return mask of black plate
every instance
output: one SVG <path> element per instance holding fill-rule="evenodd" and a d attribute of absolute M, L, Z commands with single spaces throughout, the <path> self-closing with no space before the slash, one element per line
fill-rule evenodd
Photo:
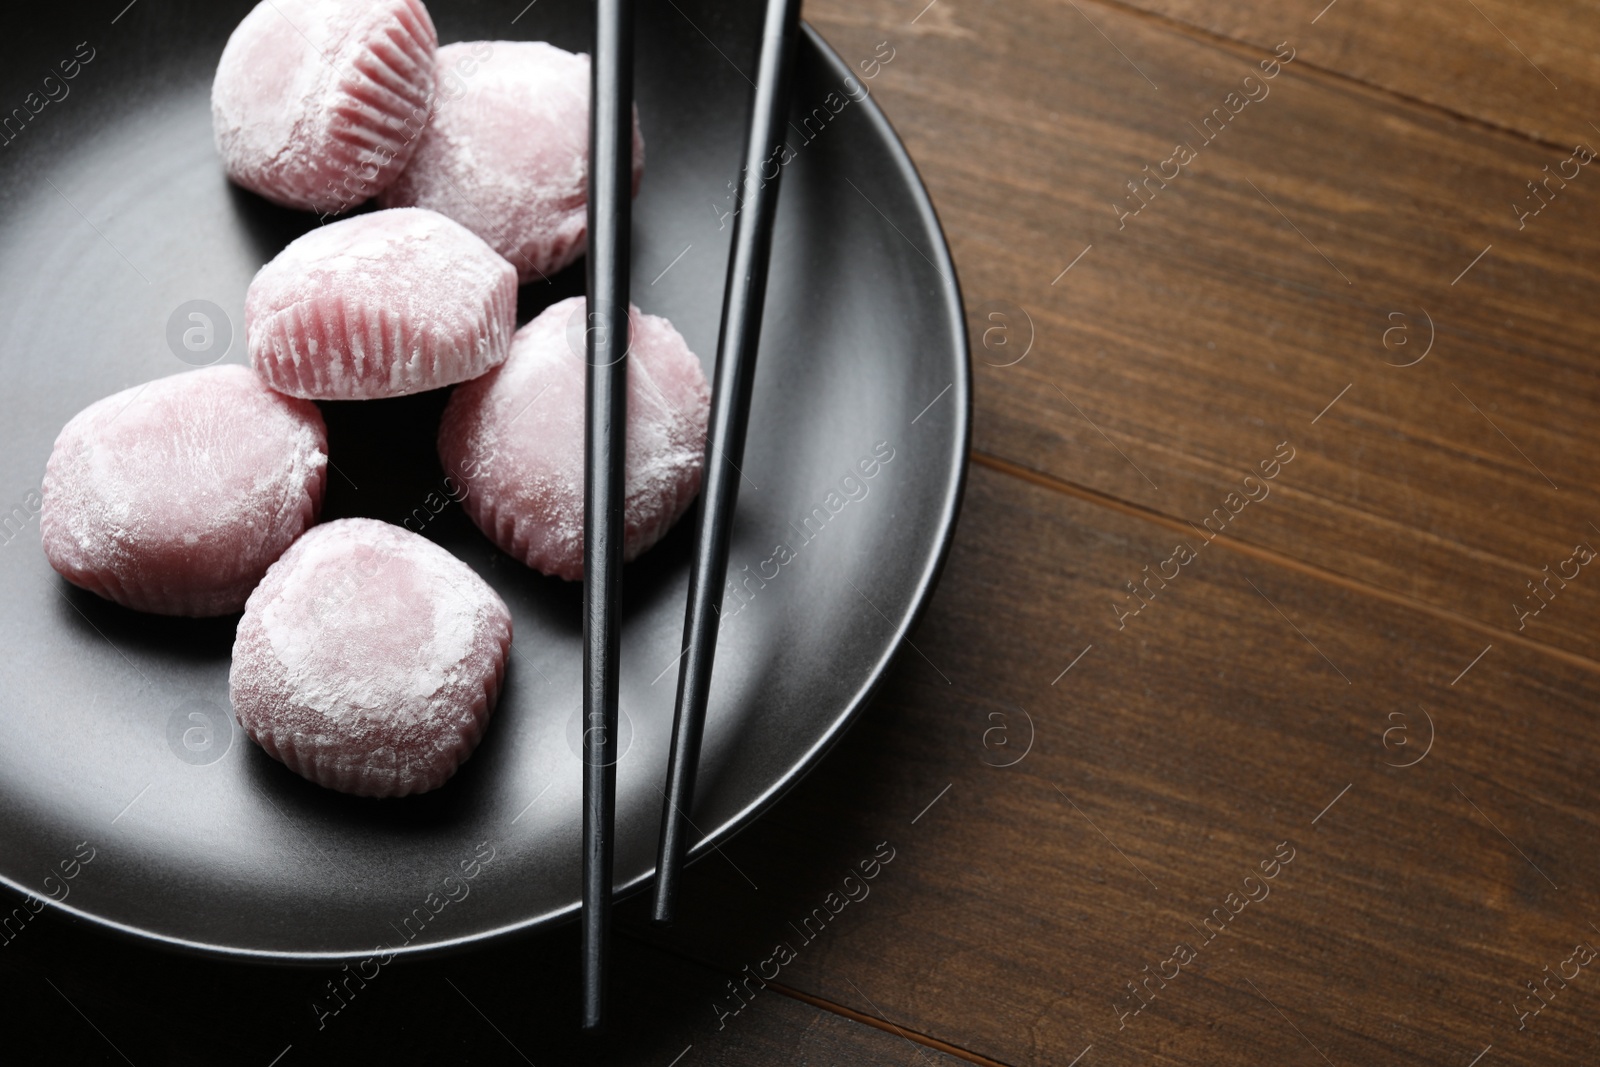
<path fill-rule="evenodd" d="M 191 300 L 217 304 L 234 337 L 224 359 L 243 360 L 242 298 L 254 271 L 315 219 L 273 207 L 226 184 L 212 145 L 208 90 L 217 55 L 248 4 L 114 2 L 92 17 L 73 4 L 9 27 L 0 50 L 0 116 L 19 106 L 0 149 L 0 290 L 5 298 L 0 407 L 0 567 L 5 595 L 0 602 L 0 879 L 97 922 L 163 941 L 234 954 L 310 959 L 435 948 L 550 923 L 576 910 L 579 892 L 579 587 L 539 576 L 496 550 L 445 497 L 433 443 L 444 391 L 393 401 L 326 404 L 332 462 L 325 518 L 365 515 L 411 526 L 468 561 L 512 606 L 516 637 L 507 687 L 485 742 L 452 782 L 432 795 L 385 803 L 342 796 L 306 783 L 263 754 L 231 723 L 227 679 L 235 618 L 194 622 L 134 614 L 69 587 L 40 552 L 35 496 L 55 433 L 75 412 L 107 393 L 186 369 L 167 338 Z M 970 425 L 968 357 L 959 295 L 941 230 L 908 157 L 872 100 L 870 77 L 893 49 L 843 60 L 808 31 L 798 67 L 793 159 L 786 171 L 732 566 L 752 599 L 724 620 L 694 822 L 715 843 L 746 823 L 815 763 L 865 702 L 930 593 L 957 518 Z M 715 346 L 732 202 L 761 5 L 640 4 L 638 106 L 648 151 L 634 234 L 634 302 L 674 321 L 709 370 Z M 616 866 L 619 889 L 638 888 L 652 875 L 692 529 L 688 521 L 626 572 Z M 512 1 L 434 7 L 441 41 L 528 38 L 586 51 L 590 5 L 561 0 Z M 523 289 L 521 319 L 582 288 L 581 267 Z M 877 451 L 878 470 L 866 479 L 855 468 Z M 781 542 L 794 558 L 768 565 Z"/>

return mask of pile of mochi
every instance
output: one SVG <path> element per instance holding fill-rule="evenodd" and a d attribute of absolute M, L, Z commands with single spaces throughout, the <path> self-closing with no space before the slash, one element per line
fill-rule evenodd
<path fill-rule="evenodd" d="M 51 565 L 70 582 L 133 610 L 186 617 L 238 614 L 229 685 L 238 723 L 266 752 L 319 785 L 362 796 L 400 796 L 438 788 L 481 740 L 502 685 L 513 632 L 508 607 L 483 579 L 446 549 L 397 525 L 362 517 L 317 524 L 330 456 L 319 400 L 377 400 L 455 385 L 438 429 L 438 454 L 472 520 L 496 546 L 543 574 L 580 580 L 583 568 L 583 299 L 561 301 L 516 330 L 517 284 L 569 266 L 585 249 L 589 59 L 540 42 L 477 42 L 441 46 L 421 0 L 264 0 L 237 26 L 222 55 L 212 91 L 215 137 L 229 179 L 273 202 L 330 216 L 377 198 L 379 209 L 312 228 L 260 269 L 246 293 L 245 328 L 250 366 L 210 366 L 137 386 L 92 404 L 67 422 L 53 446 L 42 487 L 41 541 Z M 633 309 L 627 404 L 625 557 L 645 552 L 684 514 L 699 488 L 709 397 L 699 362 L 671 323 Z M 643 154 L 635 121 L 635 185 Z"/>

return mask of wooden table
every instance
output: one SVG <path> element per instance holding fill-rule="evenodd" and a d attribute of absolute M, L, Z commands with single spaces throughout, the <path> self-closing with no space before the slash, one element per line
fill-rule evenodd
<path fill-rule="evenodd" d="M 871 86 L 920 165 L 948 231 L 967 298 L 976 359 L 977 423 L 967 504 L 941 589 L 878 701 L 822 767 L 758 824 L 690 873 L 684 921 L 667 936 L 649 929 L 642 900 L 623 906 L 622 1026 L 598 1049 L 572 1033 L 572 932 L 393 969 L 318 1030 L 304 1018 L 328 973 L 264 971 L 119 947 L 65 922 L 27 940 L 76 966 L 54 995 L 35 980 L 7 1004 L 70 1063 L 354 1062 L 732 1064 L 1547 1064 L 1600 1056 L 1600 879 L 1594 810 L 1600 607 L 1597 386 L 1599 173 L 1587 169 L 1600 132 L 1600 21 L 1594 4 L 1535 0 L 934 0 L 813 0 L 806 15 L 851 63 L 890 56 Z M 20 938 L 6 967 L 32 966 Z"/>

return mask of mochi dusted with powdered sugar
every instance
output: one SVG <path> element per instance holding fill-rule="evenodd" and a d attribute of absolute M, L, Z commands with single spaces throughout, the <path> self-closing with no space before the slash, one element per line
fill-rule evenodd
<path fill-rule="evenodd" d="M 522 282 L 550 275 L 577 260 L 586 247 L 590 66 L 588 55 L 570 53 L 544 42 L 481 41 L 443 46 L 437 53 L 438 96 L 433 116 L 408 166 L 378 200 L 382 206 L 416 205 L 440 211 L 476 232 L 512 263 Z M 633 186 L 636 193 L 642 171 L 644 147 L 635 114 L 633 133 Z"/>
<path fill-rule="evenodd" d="M 275 202 L 295 208 L 334 213 L 352 208 L 386 188 L 409 161 L 428 116 L 434 85 L 435 29 L 421 0 L 263 0 L 236 27 L 221 55 L 211 92 L 215 140 L 230 180 Z"/>
<path fill-rule="evenodd" d="M 457 388 L 444 411 L 439 434 L 439 455 L 446 470 L 460 477 L 467 489 L 462 505 L 477 525 L 502 549 L 540 572 L 575 581 L 583 576 L 585 378 L 583 297 L 557 302 L 517 332 L 508 361 L 491 373 Z M 668 320 L 631 309 L 628 367 L 623 557 L 630 561 L 656 543 L 687 510 L 700 486 L 710 394 L 698 360 Z"/>
<path fill-rule="evenodd" d="M 245 313 L 248 350 L 254 367 L 273 388 L 294 396 L 323 399 L 364 399 L 397 396 L 432 389 L 479 376 L 504 360 L 515 325 L 517 275 L 507 262 L 467 229 L 434 211 L 408 208 L 370 213 L 326 225 L 297 238 L 257 273 L 248 290 Z"/>
<path fill-rule="evenodd" d="M 267 569 L 315 520 L 323 497 L 327 444 L 324 423 L 314 404 L 274 393 L 244 366 L 226 365 L 191 371 L 131 388 L 90 405 L 67 423 L 49 456 L 42 488 L 41 537 L 49 563 L 70 582 L 130 608 L 167 615 L 214 616 L 239 611 Z"/>
<path fill-rule="evenodd" d="M 449 779 L 480 741 L 500 691 L 512 636 L 512 619 L 502 599 L 469 567 L 440 546 L 402 528 L 372 519 L 342 519 L 314 528 L 275 563 L 249 600 L 237 630 L 230 676 L 231 697 L 239 725 L 269 754 L 308 780 L 338 791 L 369 797 L 394 797 L 433 790 Z"/>

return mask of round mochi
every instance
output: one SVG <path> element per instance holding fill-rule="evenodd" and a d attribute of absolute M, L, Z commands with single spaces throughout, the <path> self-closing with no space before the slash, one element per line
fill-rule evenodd
<path fill-rule="evenodd" d="M 49 456 L 42 488 L 41 536 L 47 560 L 67 581 L 130 608 L 167 615 L 215 616 L 239 611 L 270 565 L 315 521 L 323 497 L 327 443 L 323 419 L 314 404 L 274 393 L 244 366 L 224 365 L 192 371 L 134 387 L 94 403 L 67 422 Z"/>
<path fill-rule="evenodd" d="M 556 303 L 517 332 L 507 362 L 486 376 L 457 388 L 445 409 L 439 435 L 439 452 L 446 471 L 456 475 L 468 489 L 461 503 L 479 528 L 502 549 L 540 572 L 570 580 L 582 579 L 584 566 L 584 443 L 586 362 L 582 354 L 584 298 L 576 297 Z M 630 310 L 625 471 L 624 558 L 630 561 L 656 543 L 687 510 L 700 486 L 710 394 L 698 360 L 667 319 Z"/>
<path fill-rule="evenodd" d="M 421 0 L 262 0 L 235 29 L 222 53 L 212 88 L 214 137 L 230 180 L 279 204 L 326 213 L 340 212 L 362 203 L 389 185 L 411 157 L 427 119 L 434 86 L 435 29 Z"/>
<path fill-rule="evenodd" d="M 504 361 L 515 325 L 516 273 L 508 263 L 468 229 L 433 211 L 412 208 L 373 212 L 322 226 L 296 239 L 258 272 L 247 292 L 245 314 L 248 348 L 253 366 L 273 388 L 293 396 L 323 399 L 365 399 L 405 395 L 475 378 Z"/>
<path fill-rule="evenodd" d="M 230 675 L 231 698 L 240 726 L 269 754 L 305 778 L 331 789 L 362 796 L 393 797 L 433 790 L 449 779 L 480 741 L 500 691 L 512 635 L 511 617 L 503 601 L 471 568 L 444 549 L 405 529 L 372 519 L 342 519 L 315 528 L 281 557 L 251 596 L 237 630 Z"/>
<path fill-rule="evenodd" d="M 557 272 L 582 256 L 586 243 L 590 59 L 541 42 L 496 41 L 453 44 L 439 48 L 437 59 L 438 94 L 433 115 L 406 170 L 378 199 L 382 206 L 416 205 L 443 212 L 475 231 L 512 263 L 523 282 Z M 633 189 L 636 194 L 642 172 L 644 148 L 635 113 L 633 132 Z"/>

